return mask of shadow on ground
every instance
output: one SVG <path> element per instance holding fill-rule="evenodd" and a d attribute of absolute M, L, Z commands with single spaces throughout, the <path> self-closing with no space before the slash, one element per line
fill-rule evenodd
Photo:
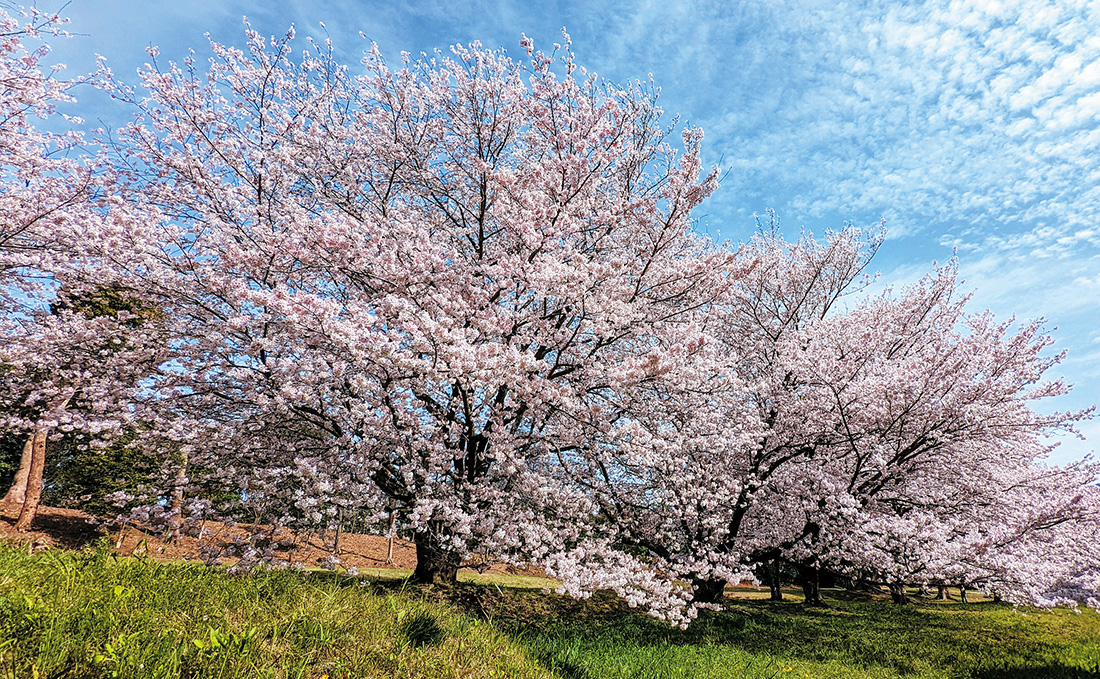
<path fill-rule="evenodd" d="M 972 675 L 972 679 L 1100 679 L 1100 670 L 1085 670 L 1059 665 L 1047 665 L 1049 666 L 1006 669 L 992 669 L 980 670 Z"/>
<path fill-rule="evenodd" d="M 93 543 L 106 533 L 102 526 L 83 512 L 42 506 L 32 525 L 32 530 L 25 533 L 16 532 L 14 528 L 19 513 L 19 505 L 11 506 L 0 503 L 0 536 L 19 542 L 28 542 L 68 549 L 80 549 Z"/>

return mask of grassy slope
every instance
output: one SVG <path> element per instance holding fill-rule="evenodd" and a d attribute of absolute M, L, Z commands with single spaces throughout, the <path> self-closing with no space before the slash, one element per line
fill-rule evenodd
<path fill-rule="evenodd" d="M 1100 678 L 1100 616 L 1095 613 L 1016 611 L 1001 604 L 929 604 L 901 608 L 878 602 L 832 600 L 832 610 L 809 611 L 796 604 L 741 599 L 727 612 L 705 615 L 684 632 L 629 610 L 609 595 L 578 603 L 534 590 L 506 587 L 538 584 L 532 581 L 461 585 L 450 591 L 404 590 L 394 581 L 361 586 L 352 579 L 317 573 L 274 572 L 239 577 L 205 567 L 113 558 L 102 552 L 27 554 L 0 544 L 0 677 L 323 677 L 561 677 L 565 679 L 616 677 L 846 677 L 977 677 L 981 679 Z"/>
<path fill-rule="evenodd" d="M 67 553 L 52 551 L 32 557 L 10 546 L 0 545 L 0 677 L 131 677 L 141 679 L 164 677 L 371 677 L 550 677 L 524 650 L 485 622 L 462 614 L 443 603 L 395 592 L 373 592 L 351 579 L 313 573 L 282 571 L 236 576 L 200 565 L 161 564 L 137 559 L 116 559 L 102 552 Z"/>

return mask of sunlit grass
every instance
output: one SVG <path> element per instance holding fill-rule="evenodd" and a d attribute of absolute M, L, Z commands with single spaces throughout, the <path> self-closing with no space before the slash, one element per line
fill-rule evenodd
<path fill-rule="evenodd" d="M 243 677 L 302 678 L 332 677 L 552 677 L 526 650 L 483 621 L 466 615 L 443 603 L 397 591 L 375 591 L 364 582 L 326 574 L 280 571 L 235 575 L 198 565 L 165 564 L 136 559 L 115 559 L 103 551 L 79 553 L 49 552 L 29 558 L 23 550 L 0 546 L 0 677 L 131 677 L 138 679 L 165 677 Z"/>
<path fill-rule="evenodd" d="M 555 589 L 560 585 L 560 581 L 536 576 L 493 573 L 480 573 L 475 571 L 459 570 L 457 577 L 458 581 L 462 583 L 484 585 L 493 585 L 501 587 L 520 589 Z M 414 572 L 410 569 L 380 568 L 359 568 L 358 574 L 376 581 L 387 582 L 395 582 L 408 579 Z"/>
<path fill-rule="evenodd" d="M 1100 616 L 1094 612 L 1015 610 L 1004 604 L 921 601 L 905 608 L 843 591 L 826 591 L 831 609 L 806 610 L 793 589 L 782 603 L 767 602 L 767 590 L 733 589 L 727 611 L 703 614 L 688 630 L 679 630 L 631 609 L 608 593 L 578 602 L 539 591 L 554 582 L 528 576 L 466 573 L 455 588 L 414 588 L 391 570 L 361 580 L 330 573 L 273 571 L 236 575 L 202 566 L 116 558 L 105 552 L 27 554 L 24 550 L 0 544 L 0 678 L 47 677 L 259 677 L 307 679 L 351 677 L 433 677 L 687 678 L 955 679 L 1100 679 Z"/>

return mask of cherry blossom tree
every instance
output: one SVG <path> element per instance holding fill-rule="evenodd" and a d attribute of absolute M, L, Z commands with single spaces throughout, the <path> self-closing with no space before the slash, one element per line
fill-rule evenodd
<path fill-rule="evenodd" d="M 966 314 L 952 265 L 941 268 L 898 296 L 888 293 L 839 308 L 839 301 L 868 282 L 863 273 L 882 236 L 848 229 L 818 242 L 808 236 L 787 245 L 772 231 L 760 234 L 741 255 L 755 262 L 723 303 L 711 306 L 708 332 L 720 342 L 722 360 L 688 368 L 688 379 L 658 384 L 622 422 L 615 445 L 605 446 L 572 473 L 576 482 L 591 489 L 608 519 L 622 530 L 622 543 L 648 552 L 654 568 L 693 581 L 693 601 L 707 604 L 720 598 L 724 585 L 751 565 L 778 559 L 800 566 L 808 603 L 821 604 L 817 575 L 821 568 L 850 575 L 869 574 L 896 590 L 926 574 L 929 558 L 966 570 L 962 535 L 1015 531 L 1005 521 L 1005 502 L 1028 504 L 1020 490 L 1009 494 L 1006 476 L 1032 473 L 1043 452 L 1039 435 L 1068 427 L 1086 413 L 1037 414 L 1030 403 L 1065 392 L 1061 381 L 1043 381 L 1043 374 L 1062 358 L 1042 355 L 1051 342 L 1035 322 L 1014 330 L 987 314 Z M 1066 493 L 1078 492 L 1088 475 L 1064 476 Z M 1085 540 L 1096 534 L 1087 522 L 1077 521 Z M 1058 505 L 1072 516 L 1074 503 Z"/>
<path fill-rule="evenodd" d="M 40 63 L 49 50 L 44 44 L 31 51 L 24 43 L 37 40 L 42 35 L 63 36 L 64 19 L 32 9 L 17 17 L 0 7 L 0 187 L 0 300 L 4 305 L 5 316 L 22 307 L 40 308 L 39 295 L 66 252 L 65 244 L 81 233 L 80 224 L 89 215 L 92 197 L 91 178 L 93 172 L 76 151 L 84 141 L 77 131 L 46 132 L 37 124 L 64 117 L 68 128 L 82 121 L 58 113 L 58 105 L 74 101 L 72 90 L 90 78 L 62 79 L 63 65 L 56 65 L 44 73 Z"/>
<path fill-rule="evenodd" d="M 250 30 L 247 51 L 216 45 L 210 73 L 198 76 L 190 63 L 145 71 L 141 120 L 122 132 L 113 184 L 125 188 L 119 215 L 97 239 L 120 282 L 165 306 L 174 337 L 172 367 L 157 378 L 160 429 L 187 445 L 189 454 L 241 483 L 241 492 L 283 508 L 315 513 L 319 497 L 334 498 L 381 517 L 394 503 L 416 539 L 419 581 L 452 581 L 463 553 L 486 545 L 505 558 L 548 560 L 593 512 L 586 496 L 562 484 L 555 460 L 581 448 L 605 427 L 607 395 L 654 377 L 697 347 L 699 311 L 738 275 L 731 252 L 708 245 L 691 231 L 691 210 L 716 187 L 716 175 L 701 173 L 698 130 L 684 132 L 682 152 L 667 145 L 653 91 L 644 85 L 613 86 L 583 72 L 564 45 L 558 58 L 536 52 L 525 38 L 530 60 L 524 65 L 476 45 L 392 69 L 372 50 L 359 77 L 334 63 L 325 46 L 315 46 L 296 61 L 288 39 L 270 43 Z M 134 96 L 119 85 L 116 96 Z"/>
<path fill-rule="evenodd" d="M 954 266 L 939 269 L 895 299 L 887 295 L 869 301 L 802 334 L 800 350 L 791 352 L 791 371 L 802 379 L 800 414 L 809 429 L 830 433 L 829 451 L 813 460 L 808 478 L 790 478 L 787 493 L 799 499 L 806 518 L 803 533 L 788 553 L 795 558 L 825 564 L 843 564 L 851 552 L 874 542 L 860 537 L 878 521 L 901 524 L 936 525 L 930 518 L 960 502 L 974 502 L 1000 484 L 995 475 L 1030 469 L 1041 457 L 1040 435 L 1065 428 L 1088 413 L 1038 414 L 1031 403 L 1066 392 L 1061 380 L 1043 380 L 1043 375 L 1062 358 L 1042 355 L 1051 342 L 1037 321 L 1012 330 L 1012 322 L 996 322 L 989 313 L 965 314 L 966 297 L 958 298 Z M 1002 517 L 994 511 L 980 517 L 985 526 L 998 522 Z"/>
<path fill-rule="evenodd" d="M 884 232 L 853 229 L 786 243 L 772 224 L 740 249 L 715 245 L 692 232 L 692 212 L 717 186 L 717 173 L 701 167 L 701 131 L 688 128 L 674 149 L 652 84 L 607 84 L 577 65 L 566 40 L 547 56 L 524 37 L 525 60 L 474 45 L 389 66 L 372 47 L 356 72 L 337 63 L 327 42 L 293 51 L 293 33 L 270 41 L 249 28 L 244 50 L 214 43 L 208 70 L 191 59 L 161 66 L 155 49 L 136 89 L 103 72 L 103 88 L 134 106 L 138 117 L 92 157 L 64 157 L 82 137 L 37 133 L 29 119 L 68 97 L 69 86 L 42 74 L 15 34 L 34 32 L 4 17 L 0 76 L 15 82 L 3 99 L 0 258 L 3 281 L 3 427 L 30 432 L 28 480 L 47 437 L 63 430 L 116 431 L 139 419 L 143 446 L 179 466 L 154 513 L 179 528 L 184 513 L 246 519 L 255 530 L 328 526 L 349 512 L 380 524 L 393 517 L 415 537 L 420 583 L 453 582 L 463 558 L 475 551 L 543 566 L 573 596 L 606 587 L 682 626 L 758 563 L 798 566 L 809 603 L 820 603 L 819 570 L 874 578 L 903 596 L 906 583 L 955 581 L 988 586 L 1010 600 L 1057 604 L 1094 597 L 1098 583 L 1096 469 L 1088 462 L 1064 470 L 1043 468 L 1041 435 L 1070 426 L 1087 412 L 1040 415 L 1032 404 L 1066 390 L 1043 376 L 1058 362 L 1039 323 L 1017 324 L 966 311 L 953 264 L 935 270 L 913 287 L 868 298 L 866 271 Z M 275 556 L 261 541 L 247 540 L 236 549 L 245 564 Z"/>
<path fill-rule="evenodd" d="M 59 286 L 69 284 L 69 302 L 76 299 L 82 289 L 94 289 L 94 276 L 85 277 L 74 247 L 101 218 L 95 186 L 95 164 L 77 152 L 84 139 L 78 132 L 45 132 L 36 123 L 65 121 L 67 127 L 81 121 L 59 114 L 57 105 L 73 101 L 72 90 L 89 79 L 82 77 L 70 80 L 61 79 L 62 65 L 43 72 L 40 63 L 49 50 L 45 45 L 30 51 L 24 44 L 43 35 L 62 36 L 63 19 L 31 9 L 16 18 L 0 7 L 0 259 L 0 390 L 3 402 L 2 427 L 28 436 L 16 478 L 4 501 L 23 505 L 17 528 L 26 530 L 34 518 L 41 490 L 47 440 L 54 430 L 85 426 L 97 430 L 109 428 L 103 415 L 109 390 L 100 381 L 106 374 L 126 374 L 135 356 L 119 333 L 119 318 L 92 319 L 77 310 L 61 308 L 56 297 Z M 126 360 L 103 360 L 105 355 L 116 357 L 126 353 Z"/>
<path fill-rule="evenodd" d="M 0 428 L 29 433 L 19 471 L 4 501 L 23 505 L 15 528 L 27 531 L 35 518 L 42 493 L 47 441 L 80 431 L 91 443 L 104 444 L 119 436 L 133 420 L 129 404 L 143 377 L 159 363 L 163 338 L 157 330 L 157 312 L 136 302 L 124 291 L 104 287 L 90 292 L 78 292 L 64 286 L 47 311 L 35 311 L 9 320 L 0 362 L 4 367 L 0 390 Z"/>
<path fill-rule="evenodd" d="M 708 604 L 719 600 L 726 582 L 746 577 L 752 563 L 778 555 L 778 545 L 791 538 L 791 504 L 771 493 L 775 477 L 814 454 L 829 438 L 820 431 L 804 428 L 797 411 L 800 383 L 787 367 L 785 353 L 802 330 L 824 319 L 845 294 L 855 293 L 867 283 L 863 271 L 881 240 L 880 234 L 847 229 L 820 243 L 807 236 L 794 245 L 783 242 L 774 227 L 763 230 L 739 255 L 734 283 L 707 307 L 703 322 L 706 350 L 659 382 L 644 383 L 618 400 L 613 409 L 622 416 L 610 434 L 611 444 L 593 447 L 589 456 L 571 461 L 570 476 L 597 498 L 603 514 L 621 531 L 620 543 L 648 554 L 655 569 L 692 582 L 693 602 Z"/>

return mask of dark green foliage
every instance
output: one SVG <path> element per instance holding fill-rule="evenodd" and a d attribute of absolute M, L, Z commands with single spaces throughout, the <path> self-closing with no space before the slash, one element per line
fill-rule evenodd
<path fill-rule="evenodd" d="M 142 326 L 148 321 L 160 320 L 163 316 L 163 312 L 142 300 L 135 298 L 130 290 L 116 284 L 99 287 L 91 291 L 74 291 L 63 287 L 59 292 L 56 300 L 50 307 L 51 313 L 60 313 L 68 310 L 90 319 L 108 317 L 117 320 L 121 320 L 123 325 L 130 328 L 137 328 Z"/>
<path fill-rule="evenodd" d="M 99 516 L 114 516 L 132 506 L 157 501 L 156 497 L 143 497 L 142 490 L 160 470 L 160 462 L 145 455 L 132 445 L 134 438 L 133 432 L 108 442 L 94 441 L 86 434 L 75 432 L 60 435 L 55 430 L 47 444 L 46 467 L 43 474 L 43 504 L 84 510 Z M 116 351 L 127 345 L 120 338 L 139 328 L 148 329 L 163 317 L 163 312 L 134 297 L 130 291 L 117 285 L 105 285 L 92 290 L 78 290 L 62 287 L 50 309 L 53 314 L 70 312 L 89 318 L 109 318 L 119 322 L 113 335 L 103 336 L 101 350 Z M 10 486 L 18 467 L 26 432 L 0 432 L 0 494 Z M 25 392 L 8 394 L 3 407 L 24 417 L 33 418 L 42 403 L 26 405 Z M 95 408 L 80 390 L 78 381 L 74 386 L 75 391 L 67 402 L 69 410 L 87 412 Z M 135 497 L 123 506 L 109 500 L 109 496 L 120 491 Z"/>
<path fill-rule="evenodd" d="M 9 432 L 0 435 L 0 498 L 6 492 L 13 482 L 18 469 L 26 436 L 20 433 Z"/>
<path fill-rule="evenodd" d="M 104 448 L 91 446 L 86 436 L 75 434 L 51 442 L 44 477 L 43 503 L 50 506 L 77 508 L 98 516 L 111 517 L 135 505 L 156 502 L 158 498 L 144 495 L 143 490 L 159 473 L 159 462 L 131 444 L 134 438 L 133 434 L 123 436 Z M 125 493 L 133 497 L 124 506 L 112 501 L 111 495 L 119 492 Z"/>

